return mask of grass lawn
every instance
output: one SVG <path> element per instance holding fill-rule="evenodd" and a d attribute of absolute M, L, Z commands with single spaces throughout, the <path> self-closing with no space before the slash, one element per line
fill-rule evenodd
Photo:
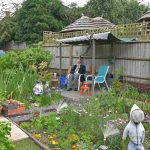
<path fill-rule="evenodd" d="M 17 142 L 15 142 L 15 146 L 16 146 L 15 150 L 41 150 L 36 144 L 29 139 L 27 139 Z"/>

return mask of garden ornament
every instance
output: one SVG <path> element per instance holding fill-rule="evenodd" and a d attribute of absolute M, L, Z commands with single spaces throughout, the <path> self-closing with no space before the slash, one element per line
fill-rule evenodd
<path fill-rule="evenodd" d="M 131 110 L 130 115 L 130 121 L 127 126 L 126 126 L 124 131 L 123 134 L 123 140 L 126 140 L 127 137 L 129 137 L 130 141 L 128 145 L 128 150 L 144 150 L 143 141 L 144 143 L 145 134 L 145 130 L 141 122 L 144 120 L 144 112 L 135 104 L 134 104 Z"/>
<path fill-rule="evenodd" d="M 39 96 L 43 95 L 43 86 L 40 81 L 36 81 L 36 85 L 34 86 L 33 91 L 34 95 Z"/>
<path fill-rule="evenodd" d="M 49 96 L 50 98 L 51 96 L 51 90 L 47 81 L 42 81 L 43 87 L 43 92 Z"/>

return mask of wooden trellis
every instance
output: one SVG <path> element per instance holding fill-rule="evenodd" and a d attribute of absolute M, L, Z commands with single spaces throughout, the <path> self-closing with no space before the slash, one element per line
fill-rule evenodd
<path fill-rule="evenodd" d="M 72 32 L 64 33 L 58 32 L 44 31 L 43 34 L 43 44 L 48 46 L 55 42 L 58 39 L 70 38 L 80 36 L 86 35 L 90 35 L 96 33 L 110 32 L 116 36 L 118 38 L 135 38 L 137 42 L 138 41 L 150 41 L 150 22 L 145 22 L 141 23 L 135 23 L 129 24 L 117 25 L 111 28 L 101 28 L 97 29 L 87 30 Z"/>

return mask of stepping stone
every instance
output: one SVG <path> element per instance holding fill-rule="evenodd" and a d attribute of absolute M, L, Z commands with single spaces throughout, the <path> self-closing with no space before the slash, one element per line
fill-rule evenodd
<path fill-rule="evenodd" d="M 2 116 L 0 116 L 0 121 L 4 121 L 12 123 L 11 124 L 11 136 L 9 138 L 13 141 L 18 141 L 29 138 L 29 136 L 25 133 L 17 126 L 9 120 L 6 118 Z"/>

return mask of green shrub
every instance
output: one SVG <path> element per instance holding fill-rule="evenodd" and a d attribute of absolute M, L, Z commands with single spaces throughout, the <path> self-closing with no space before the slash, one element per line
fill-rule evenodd
<path fill-rule="evenodd" d="M 10 140 L 8 139 L 8 135 L 10 135 L 11 127 L 10 129 L 10 124 L 6 122 L 0 122 L 0 149 L 3 150 L 14 150 L 14 146 Z"/>
<path fill-rule="evenodd" d="M 31 123 L 27 122 L 22 122 L 20 125 L 20 127 L 26 130 L 29 130 L 31 127 Z"/>
<path fill-rule="evenodd" d="M 49 64 L 51 60 L 51 56 L 50 52 L 44 50 L 40 48 L 31 48 L 21 51 L 8 51 L 4 56 L 0 58 L 0 62 L 1 70 L 2 71 L 6 69 L 18 68 L 19 66 L 23 66 L 24 69 L 28 68 L 31 65 L 35 64 L 37 65 L 43 62 L 47 62 Z"/>

